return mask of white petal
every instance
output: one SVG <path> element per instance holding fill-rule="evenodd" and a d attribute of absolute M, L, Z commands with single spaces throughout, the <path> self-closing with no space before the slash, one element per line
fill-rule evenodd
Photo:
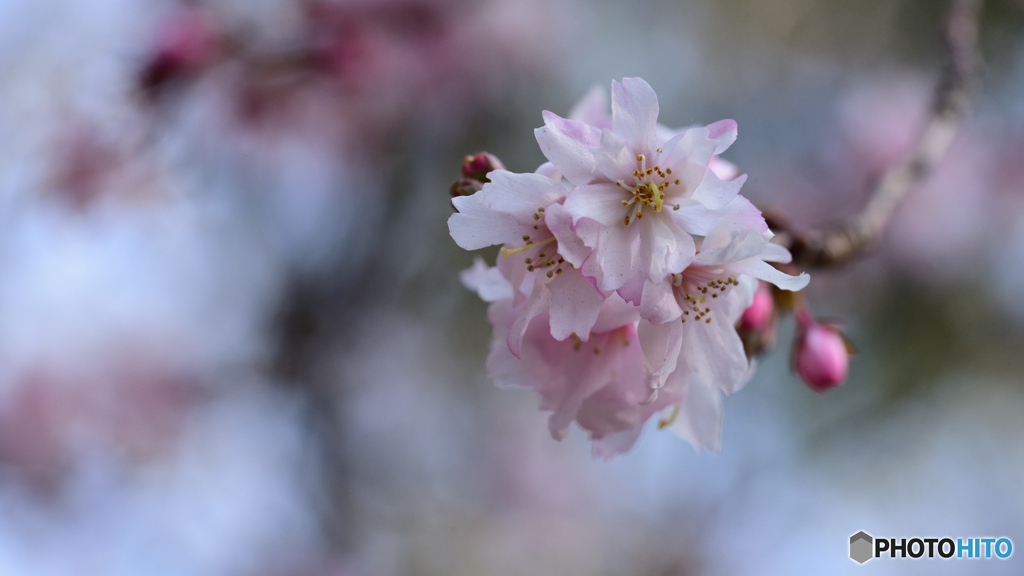
<path fill-rule="evenodd" d="M 458 212 L 450 217 L 448 223 L 451 236 L 461 248 L 472 250 L 482 248 L 490 245 L 519 242 L 524 234 L 531 234 L 536 223 L 532 218 L 537 209 L 561 200 L 565 193 L 565 189 L 545 176 L 534 174 L 515 174 L 502 170 L 494 170 L 487 175 L 492 181 L 484 185 L 483 189 L 468 197 L 456 197 L 452 201 Z"/>
<path fill-rule="evenodd" d="M 688 389 L 686 399 L 680 407 L 679 411 L 670 427 L 673 431 L 686 440 L 697 450 L 706 449 L 715 452 L 720 451 L 723 408 L 722 393 L 715 387 L 696 382 L 692 382 Z"/>
<path fill-rule="evenodd" d="M 703 179 L 691 197 L 713 210 L 724 208 L 737 196 L 747 178 L 745 174 L 728 181 L 721 180 L 713 170 L 705 170 Z"/>
<path fill-rule="evenodd" d="M 729 265 L 730 271 L 750 276 L 773 284 L 783 290 L 796 291 L 803 289 L 809 282 L 810 278 L 807 273 L 802 273 L 798 276 L 791 276 L 780 271 L 769 264 L 757 258 L 752 258 Z"/>
<path fill-rule="evenodd" d="M 673 197 L 690 197 L 699 186 L 703 180 L 716 145 L 708 136 L 707 129 L 699 127 L 689 129 L 666 142 L 663 147 L 664 153 L 660 155 L 659 164 L 664 168 L 671 168 L 674 178 L 680 179 L 680 185 L 673 185 L 666 190 L 666 194 Z"/>
<path fill-rule="evenodd" d="M 595 157 L 598 172 L 605 177 L 608 181 L 615 182 L 621 179 L 627 183 L 634 182 L 632 175 L 638 166 L 634 150 L 623 140 L 611 130 L 605 129 L 602 134 L 600 147 L 595 150 Z M 623 192 L 624 198 L 627 193 Z"/>
<path fill-rule="evenodd" d="M 614 184 L 594 184 L 576 187 L 567 197 L 564 206 L 566 211 L 572 215 L 574 224 L 582 218 L 588 218 L 608 227 L 623 227 L 623 220 L 626 214 L 626 208 L 622 204 L 622 200 L 626 198 L 626 193 Z"/>
<path fill-rule="evenodd" d="M 698 380 L 718 387 L 729 394 L 745 381 L 749 366 L 742 343 L 731 321 L 723 311 L 725 304 L 720 298 L 707 303 L 712 309 L 710 322 L 691 320 L 680 324 L 683 328 L 683 343 L 680 353 L 680 370 L 688 371 Z"/>
<path fill-rule="evenodd" d="M 645 272 L 651 281 L 660 281 L 670 274 L 679 273 L 692 262 L 695 252 L 695 241 L 670 218 L 663 218 L 653 214 L 648 214 L 649 218 L 634 223 L 641 227 L 641 260 Z"/>
<path fill-rule="evenodd" d="M 758 257 L 766 251 L 768 244 L 760 233 L 756 231 L 745 231 L 733 230 L 730 237 L 726 238 L 723 233 L 716 230 L 706 237 L 702 245 L 700 253 L 694 258 L 694 263 L 701 265 L 721 265 L 740 261 L 749 258 Z"/>
<path fill-rule="evenodd" d="M 557 340 L 564 340 L 574 333 L 584 341 L 588 338 L 601 309 L 604 296 L 577 270 L 569 268 L 561 274 L 555 276 L 547 285 L 551 295 L 549 312 L 551 335 Z"/>
<path fill-rule="evenodd" d="M 519 174 L 497 169 L 488 174 L 489 181 L 478 194 L 483 194 L 491 209 L 512 215 L 523 224 L 534 225 L 533 216 L 538 208 L 545 208 L 549 205 L 560 201 L 567 195 L 564 188 L 544 175 L 528 173 Z"/>
<path fill-rule="evenodd" d="M 542 114 L 546 125 L 535 130 L 535 135 L 542 152 L 571 183 L 578 185 L 589 183 L 593 179 L 595 172 L 595 161 L 592 149 L 600 145 L 601 132 L 599 129 L 579 121 L 565 119 L 546 111 Z"/>
<path fill-rule="evenodd" d="M 448 221 L 450 235 L 461 248 L 473 250 L 496 244 L 503 244 L 523 235 L 526 228 L 510 215 L 492 210 L 485 200 L 481 191 L 467 197 L 456 197 L 452 201 L 459 212 L 452 215 Z"/>
<path fill-rule="evenodd" d="M 676 202 L 680 206 L 680 210 L 672 210 L 671 215 L 679 227 L 692 235 L 699 236 L 706 236 L 722 220 L 722 212 L 710 210 L 702 204 L 688 199 L 684 199 Z"/>
<path fill-rule="evenodd" d="M 462 271 L 459 276 L 464 286 L 477 292 L 481 299 L 487 302 L 494 302 L 498 300 L 511 299 L 513 294 L 512 286 L 497 267 L 487 267 L 482 257 L 476 256 L 472 267 Z"/>
<path fill-rule="evenodd" d="M 769 243 L 766 247 L 765 252 L 759 257 L 766 262 L 789 263 L 792 261 L 792 255 L 785 247 L 775 244 Z"/>
<path fill-rule="evenodd" d="M 656 129 L 659 107 L 656 94 L 647 82 L 639 78 L 623 78 L 622 83 L 612 81 L 612 130 L 620 136 L 638 153 L 649 153 L 656 145 Z"/>
<path fill-rule="evenodd" d="M 538 167 L 535 171 L 535 173 L 546 177 L 556 182 L 561 183 L 562 178 L 562 174 L 554 164 L 550 162 L 545 162 Z"/>

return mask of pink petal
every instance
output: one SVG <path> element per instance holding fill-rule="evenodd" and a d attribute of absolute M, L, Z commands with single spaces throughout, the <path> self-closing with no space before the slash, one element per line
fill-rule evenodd
<path fill-rule="evenodd" d="M 574 224 L 582 218 L 588 218 L 608 227 L 623 227 L 623 220 L 627 212 L 621 201 L 627 196 L 623 191 L 614 184 L 594 184 L 576 187 L 567 197 L 564 206 L 566 211 L 572 215 Z"/>
<path fill-rule="evenodd" d="M 597 318 L 604 298 L 579 271 L 571 268 L 556 276 L 547 285 L 551 298 L 549 311 L 551 335 L 557 340 L 564 340 L 574 333 L 586 342 Z"/>
<path fill-rule="evenodd" d="M 573 219 L 571 214 L 565 209 L 563 205 L 553 204 L 546 209 L 545 216 L 545 222 L 548 228 L 558 241 L 558 253 L 568 262 L 577 268 L 581 267 L 586 258 L 591 254 L 592 250 L 586 246 L 573 229 Z"/>
<path fill-rule="evenodd" d="M 675 297 L 670 277 L 658 282 L 651 281 L 645 282 L 640 305 L 640 311 L 641 317 L 654 324 L 662 324 L 672 320 L 676 320 L 682 315 L 682 311 Z"/>
<path fill-rule="evenodd" d="M 713 156 L 708 165 L 708 169 L 712 170 L 720 179 L 728 181 L 734 179 L 739 173 L 738 167 L 734 164 L 717 156 Z"/>
<path fill-rule="evenodd" d="M 612 124 L 613 131 L 625 140 L 637 154 L 643 153 L 648 154 L 656 147 L 656 129 L 659 107 L 656 94 L 647 82 L 639 78 L 623 78 L 621 83 L 613 81 L 611 94 Z"/>
<path fill-rule="evenodd" d="M 509 328 L 507 339 L 508 350 L 517 358 L 521 356 L 523 340 L 530 323 L 548 304 L 550 300 L 550 294 L 545 285 L 538 282 L 522 309 Z"/>
<path fill-rule="evenodd" d="M 596 279 L 601 290 L 607 293 L 615 290 L 625 284 L 634 271 L 644 273 L 637 267 L 640 238 L 640 231 L 638 226 L 617 225 L 601 227 L 594 244 L 594 254 L 585 261 L 582 269 L 584 274 Z M 581 235 L 585 242 L 589 239 Z"/>
<path fill-rule="evenodd" d="M 716 145 L 714 154 L 718 155 L 727 150 L 737 139 L 738 129 L 737 123 L 733 120 L 729 119 L 725 119 L 713 123 L 706 126 L 709 137 Z"/>
<path fill-rule="evenodd" d="M 618 294 L 613 293 L 604 300 L 600 313 L 596 322 L 592 329 L 594 333 L 603 333 L 636 322 L 639 318 L 638 308 L 622 299 Z"/>
<path fill-rule="evenodd" d="M 569 115 L 570 119 L 579 121 L 601 129 L 611 127 L 611 120 L 606 93 L 600 86 L 593 86 L 582 99 L 575 104 Z"/>
<path fill-rule="evenodd" d="M 638 326 L 637 331 L 645 362 L 645 367 L 651 375 L 651 381 L 655 387 L 661 387 L 668 375 L 675 371 L 683 342 L 684 326 L 681 322 L 673 321 L 655 325 L 642 319 Z"/>
<path fill-rule="evenodd" d="M 582 122 L 562 118 L 546 110 L 543 114 L 545 126 L 535 130 L 535 135 L 542 152 L 565 177 L 574 185 L 588 184 L 594 177 L 596 165 L 592 149 L 600 145 L 601 131 Z"/>
<path fill-rule="evenodd" d="M 611 130 L 605 129 L 602 134 L 600 147 L 595 150 L 595 156 L 598 172 L 611 182 L 615 182 L 621 179 L 628 183 L 634 181 L 632 174 L 637 168 L 636 156 L 632 148 L 623 140 Z M 625 192 L 620 191 L 625 197 Z"/>

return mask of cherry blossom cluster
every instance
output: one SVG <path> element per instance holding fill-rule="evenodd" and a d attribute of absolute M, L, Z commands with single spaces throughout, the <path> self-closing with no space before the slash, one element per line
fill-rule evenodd
<path fill-rule="evenodd" d="M 737 139 L 737 124 L 727 119 L 704 126 L 670 129 L 657 123 L 660 105 L 652 88 L 640 78 L 612 82 L 610 115 L 602 91 L 592 90 L 566 119 L 546 111 L 535 136 L 548 161 L 532 173 L 511 173 L 488 154 L 468 158 L 463 170 L 468 179 L 453 187 L 455 213 L 449 220 L 450 234 L 459 246 L 470 251 L 500 244 L 501 252 L 492 268 L 479 258 L 461 280 L 490 304 L 488 316 L 495 331 L 486 369 L 498 386 L 532 387 L 541 397 L 541 409 L 550 412 L 549 427 L 553 437 L 561 440 L 574 420 L 593 440 L 595 456 L 608 458 L 631 449 L 649 418 L 663 413 L 660 427 L 670 427 L 698 448 L 719 450 L 723 395 L 736 391 L 749 379 L 753 368 L 735 327 L 752 303 L 760 281 L 794 292 L 808 285 L 808 275 L 790 276 L 771 264 L 789 262 L 789 251 L 770 242 L 773 235 L 759 210 L 738 192 L 747 178 L 719 156 Z M 466 183 L 483 171 L 485 183 L 475 189 Z"/>

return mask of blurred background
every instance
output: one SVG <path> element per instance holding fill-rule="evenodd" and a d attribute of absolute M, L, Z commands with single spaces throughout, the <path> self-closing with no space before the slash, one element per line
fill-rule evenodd
<path fill-rule="evenodd" d="M 626 76 L 643 76 L 660 95 L 662 122 L 672 127 L 735 118 L 741 137 L 725 156 L 751 176 L 743 191 L 760 207 L 780 210 L 801 227 L 840 220 L 859 209 L 872 182 L 911 148 L 928 112 L 943 57 L 939 37 L 946 3 L 923 0 L 636 1 L 532 0 L 208 0 L 1 0 L 0 5 L 0 575 L 237 575 L 254 576 L 834 574 L 1021 574 L 1024 551 L 1005 561 L 876 560 L 860 567 L 848 560 L 848 536 L 862 529 L 876 536 L 1007 536 L 1024 547 L 1024 30 L 1024 3 L 1008 0 L 986 1 L 981 28 L 985 76 L 972 114 L 944 162 L 901 206 L 878 253 L 840 271 L 815 273 L 808 294 L 816 314 L 841 320 L 860 349 L 846 386 L 818 396 L 788 372 L 789 323 L 749 386 L 726 400 L 723 451 L 700 455 L 671 433 L 648 429 L 633 452 L 608 463 L 593 460 L 581 430 L 556 444 L 531 391 L 497 390 L 483 373 L 490 332 L 483 303 L 458 283 L 457 273 L 473 261 L 448 238 L 449 190 L 465 154 L 488 149 L 514 171 L 529 172 L 544 160 L 532 135 L 544 109 L 564 115 L 589 88 Z"/>

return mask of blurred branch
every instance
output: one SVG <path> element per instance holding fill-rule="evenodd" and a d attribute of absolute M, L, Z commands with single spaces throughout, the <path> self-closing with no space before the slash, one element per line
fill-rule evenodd
<path fill-rule="evenodd" d="M 977 41 L 981 0 L 952 0 L 943 35 L 946 52 L 945 70 L 937 86 L 933 112 L 911 155 L 901 163 L 888 170 L 871 193 L 863 211 L 849 223 L 830 228 L 794 231 L 784 219 L 775 215 L 765 215 L 772 229 L 778 232 L 777 240 L 792 251 L 795 264 L 807 268 L 836 267 L 867 253 L 878 244 L 893 213 L 907 193 L 932 170 L 947 152 L 969 107 L 981 66 Z"/>

